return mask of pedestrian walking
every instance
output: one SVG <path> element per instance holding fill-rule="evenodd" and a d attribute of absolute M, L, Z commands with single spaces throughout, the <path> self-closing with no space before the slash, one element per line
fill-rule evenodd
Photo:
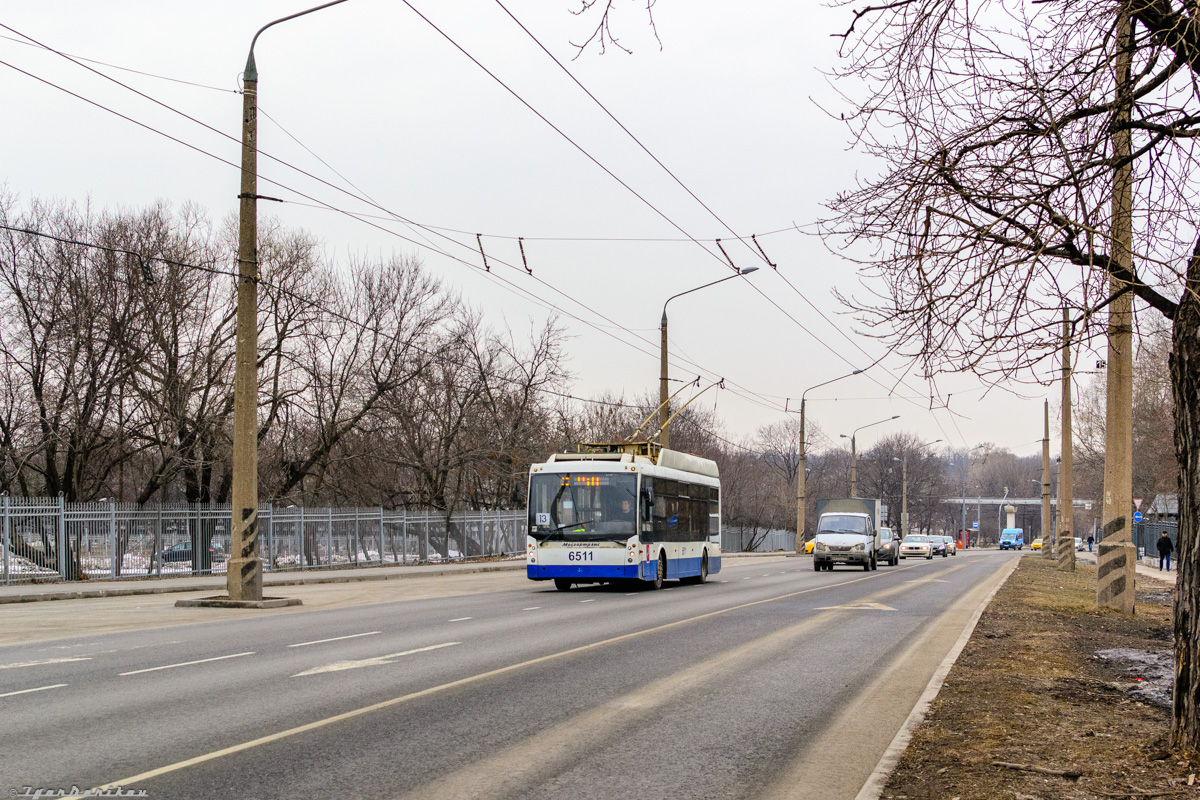
<path fill-rule="evenodd" d="M 1095 536 L 1089 535 L 1087 539 L 1088 549 L 1089 553 L 1093 551 L 1094 537 Z"/>
<path fill-rule="evenodd" d="M 1157 547 L 1159 554 L 1159 570 L 1162 571 L 1165 565 L 1168 572 L 1170 569 L 1170 559 L 1174 546 L 1167 532 L 1165 530 L 1157 543 Z"/>

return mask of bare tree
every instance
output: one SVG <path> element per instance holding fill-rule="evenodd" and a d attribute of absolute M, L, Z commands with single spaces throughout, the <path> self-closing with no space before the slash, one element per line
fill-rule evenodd
<path fill-rule="evenodd" d="M 1192 88 L 1200 72 L 1200 37 L 1192 4 L 1168 0 L 1038 3 L 1000 0 L 967 5 L 941 0 L 904 0 L 857 10 L 844 33 L 850 110 L 846 115 L 856 144 L 880 160 L 881 174 L 836 197 L 824 229 L 832 245 L 860 255 L 867 274 L 880 288 L 870 300 L 849 301 L 872 332 L 920 362 L 928 375 L 960 369 L 995 378 L 1050 381 L 1057 321 L 1066 307 L 1071 315 L 1077 344 L 1105 335 L 1105 308 L 1113 298 L 1112 285 L 1173 322 L 1171 382 L 1175 403 L 1175 448 L 1180 467 L 1180 587 L 1175 624 L 1177 674 L 1173 732 L 1175 745 L 1200 747 L 1200 549 L 1195 546 L 1200 492 L 1200 333 L 1200 245 L 1197 239 L 1195 166 L 1200 100 Z M 1133 166 L 1135 258 L 1126 266 L 1113 253 L 1112 189 L 1117 169 Z M 1133 137 L 1129 160 L 1114 158 L 1113 133 Z M 1117 76 L 1118 51 L 1131 57 L 1131 72 Z M 1131 36 L 1119 39 L 1123 18 L 1132 22 Z"/>

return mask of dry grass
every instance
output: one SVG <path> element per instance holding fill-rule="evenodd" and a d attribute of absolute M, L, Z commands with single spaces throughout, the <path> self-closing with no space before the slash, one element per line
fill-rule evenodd
<path fill-rule="evenodd" d="M 1139 581 L 1137 614 L 1127 618 L 1095 604 L 1096 566 L 1079 564 L 1073 573 L 1059 572 L 1054 564 L 1032 555 L 1025 558 L 988 608 L 884 791 L 885 799 L 967 798 L 1047 798 L 1172 797 L 1200 797 L 1200 782 L 1189 788 L 1186 780 L 1196 771 L 1187 758 L 1165 750 L 1170 721 L 1169 710 L 1129 694 L 1141 685 L 1127 669 L 1094 656 L 1098 650 L 1113 648 L 1162 651 L 1170 649 L 1171 595 Z M 995 765 L 999 761 L 1080 774 L 1077 779 Z"/>

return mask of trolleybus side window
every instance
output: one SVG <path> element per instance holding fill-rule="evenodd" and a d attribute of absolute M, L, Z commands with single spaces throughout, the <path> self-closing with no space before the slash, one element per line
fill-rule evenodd
<path fill-rule="evenodd" d="M 680 542 L 701 541 L 707 538 L 711 530 L 716 531 L 717 522 L 710 518 L 713 513 L 709 487 L 680 481 L 657 479 L 654 483 L 654 495 L 653 536 L 657 541 Z"/>

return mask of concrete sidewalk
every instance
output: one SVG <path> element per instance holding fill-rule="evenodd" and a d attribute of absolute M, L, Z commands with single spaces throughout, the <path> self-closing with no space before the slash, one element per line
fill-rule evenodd
<path fill-rule="evenodd" d="M 225 574 L 212 576 L 192 576 L 161 578 L 129 578 L 121 580 L 92 580 L 77 582 L 15 583 L 0 586 L 0 605 L 55 600 L 98 598 L 190 592 L 224 593 L 227 587 Z M 525 570 L 525 558 L 514 559 L 436 564 L 419 564 L 264 573 L 263 584 L 265 590 L 277 587 L 330 584 L 450 576 L 505 571 Z M 786 557 L 786 552 L 766 553 L 725 553 L 723 559 L 762 557 Z"/>
<path fill-rule="evenodd" d="M 1151 566 L 1142 561 L 1137 562 L 1135 569 L 1137 574 L 1150 578 L 1168 583 L 1175 584 L 1177 576 L 1175 559 L 1173 558 L 1171 571 L 1161 571 L 1155 566 Z M 1093 564 L 1097 563 L 1097 552 L 1080 551 L 1075 553 L 1077 561 Z"/>

